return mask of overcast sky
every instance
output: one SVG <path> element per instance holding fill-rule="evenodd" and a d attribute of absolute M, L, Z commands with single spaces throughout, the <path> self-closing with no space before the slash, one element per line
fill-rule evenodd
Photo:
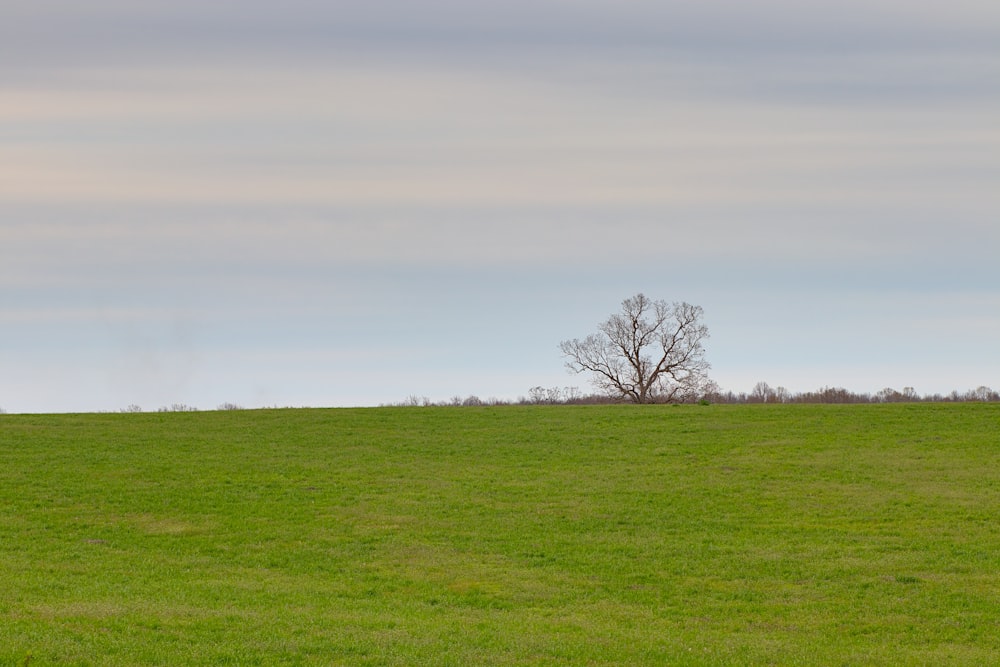
<path fill-rule="evenodd" d="M 9 412 L 87 411 L 186 404 L 209 409 L 227 401 L 248 407 L 372 405 L 422 396 L 518 397 L 536 385 L 590 387 L 564 369 L 558 341 L 586 335 L 634 293 L 703 306 L 712 376 L 725 390 L 748 391 L 759 379 L 797 391 L 840 385 L 857 392 L 911 386 L 922 394 L 1000 384 L 1000 2 L 979 0 L 938 3 L 895 0 L 675 0 L 333 1 L 0 0 L 0 407 Z"/>

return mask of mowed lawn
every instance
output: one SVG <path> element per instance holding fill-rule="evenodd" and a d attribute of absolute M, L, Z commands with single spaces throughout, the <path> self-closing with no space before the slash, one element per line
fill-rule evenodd
<path fill-rule="evenodd" d="M 898 404 L 838 406 L 534 406 L 244 411 L 158 414 L 0 415 L 0 665 L 65 665 L 603 665 L 650 664 L 980 665 L 1000 662 L 1000 404 Z"/>

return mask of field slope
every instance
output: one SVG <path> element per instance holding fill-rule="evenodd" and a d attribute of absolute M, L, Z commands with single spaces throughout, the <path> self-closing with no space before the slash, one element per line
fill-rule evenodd
<path fill-rule="evenodd" d="M 1000 652 L 1000 404 L 915 404 L 838 406 L 570 406 L 239 411 L 208 413 L 0 416 L 0 664 L 155 665 L 327 665 L 990 664 Z"/>

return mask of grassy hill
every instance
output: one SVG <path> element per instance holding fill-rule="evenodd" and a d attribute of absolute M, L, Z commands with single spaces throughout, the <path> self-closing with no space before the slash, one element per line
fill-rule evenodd
<path fill-rule="evenodd" d="M 1000 416 L 998 404 L 896 404 L 892 405 L 686 406 L 511 406 L 488 408 L 402 408 L 35 416 L 0 414 L 0 664 L 287 665 L 872 664 L 989 664 L 1000 654 Z"/>

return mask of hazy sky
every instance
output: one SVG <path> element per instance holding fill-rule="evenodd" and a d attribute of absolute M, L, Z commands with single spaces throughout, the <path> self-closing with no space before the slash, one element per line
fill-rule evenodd
<path fill-rule="evenodd" d="M 10 412 L 117 410 L 133 402 L 150 411 L 165 405 L 372 405 L 418 395 L 517 398 L 535 385 L 588 387 L 587 379 L 565 372 L 558 341 L 587 335 L 631 294 L 696 303 L 705 310 L 712 376 L 725 390 L 748 391 L 759 379 L 800 392 L 828 385 L 863 391 L 912 386 L 921 394 L 1000 384 L 1000 2 L 979 0 L 938 3 L 895 0 L 675 0 L 333 1 L 0 0 L 0 407 Z"/>

